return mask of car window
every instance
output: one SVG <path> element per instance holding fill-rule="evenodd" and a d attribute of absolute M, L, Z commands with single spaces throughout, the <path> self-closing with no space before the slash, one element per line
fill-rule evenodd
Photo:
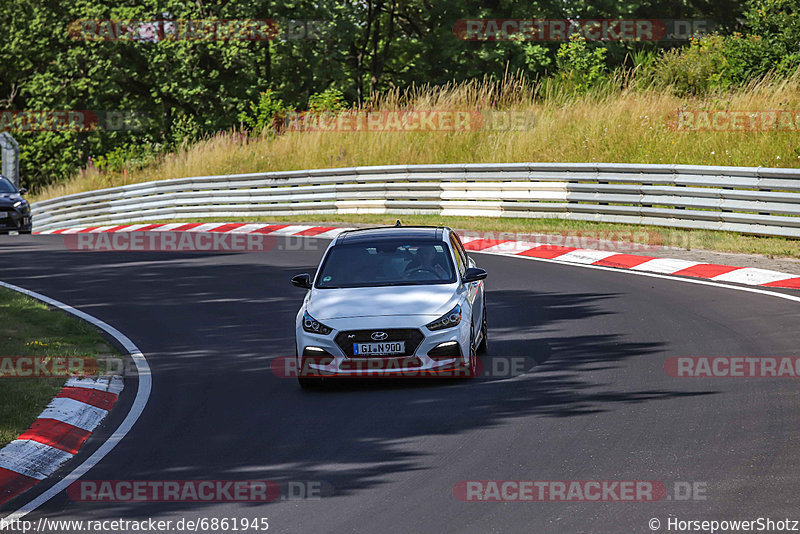
<path fill-rule="evenodd" d="M 7 179 L 3 177 L 0 177 L 0 193 L 16 193 L 17 191 L 11 182 Z"/>
<path fill-rule="evenodd" d="M 323 262 L 316 283 L 316 288 L 343 288 L 400 285 L 415 285 L 452 283 L 456 281 L 454 268 L 445 242 L 427 241 L 400 240 L 396 241 L 337 245 L 331 248 Z"/>
<path fill-rule="evenodd" d="M 467 259 L 465 253 L 461 247 L 457 237 L 453 232 L 450 236 L 452 246 L 455 253 L 455 255 L 458 266 L 459 273 L 463 276 L 466 270 L 467 266 Z"/>

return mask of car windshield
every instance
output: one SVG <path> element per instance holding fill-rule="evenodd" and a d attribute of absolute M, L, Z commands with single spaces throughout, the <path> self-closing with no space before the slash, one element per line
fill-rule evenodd
<path fill-rule="evenodd" d="M 379 242 L 338 245 L 331 248 L 320 270 L 316 284 L 316 288 L 345 288 L 378 286 L 443 284 L 456 282 L 455 273 L 447 245 L 443 242 L 420 241 L 401 241 Z"/>
<path fill-rule="evenodd" d="M 15 193 L 17 192 L 16 188 L 12 185 L 10 181 L 3 177 L 0 177 L 0 193 Z"/>

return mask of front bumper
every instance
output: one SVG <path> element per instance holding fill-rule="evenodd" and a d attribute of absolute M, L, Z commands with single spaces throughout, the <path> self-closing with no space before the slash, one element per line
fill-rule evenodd
<path fill-rule="evenodd" d="M 455 327 L 437 331 L 429 331 L 424 325 L 436 318 L 423 317 L 420 321 L 398 321 L 383 317 L 360 321 L 356 327 L 351 320 L 349 325 L 356 328 L 335 329 L 329 335 L 309 334 L 298 324 L 297 330 L 298 376 L 311 377 L 390 377 L 394 376 L 415 377 L 459 377 L 466 376 L 469 360 L 469 330 L 468 321 L 463 320 Z M 415 330 L 419 332 L 419 341 L 411 351 L 407 342 L 407 353 L 391 356 L 356 356 L 350 351 L 345 351 L 348 334 L 374 330 L 391 332 Z M 333 321 L 326 321 L 327 325 L 333 327 Z M 398 341 L 390 335 L 389 341 Z M 443 343 L 447 350 L 442 350 Z"/>
<path fill-rule="evenodd" d="M 32 229 L 32 216 L 30 212 L 21 212 L 14 208 L 0 208 L 0 233 L 8 233 L 14 231 L 22 233 L 29 233 Z"/>

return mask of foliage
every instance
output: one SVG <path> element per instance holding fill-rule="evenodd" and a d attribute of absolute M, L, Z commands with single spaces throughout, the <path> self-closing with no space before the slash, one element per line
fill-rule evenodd
<path fill-rule="evenodd" d="M 251 102 L 249 106 L 249 112 L 243 112 L 239 114 L 239 119 L 246 128 L 257 135 L 266 132 L 274 132 L 287 113 L 293 109 L 285 105 L 281 99 L 277 98 L 272 90 L 268 90 L 260 93 L 259 98 L 257 102 Z"/>
<path fill-rule="evenodd" d="M 665 53 L 655 67 L 655 76 L 660 85 L 671 85 L 677 94 L 681 95 L 692 94 L 703 94 L 714 88 L 727 88 L 730 84 L 730 78 L 726 76 L 729 62 L 725 40 L 720 36 L 712 36 L 707 38 L 693 39 L 688 49 L 675 49 Z"/>
<path fill-rule="evenodd" d="M 800 66 L 800 51 L 796 48 L 800 42 L 800 0 L 750 0 L 745 16 L 747 33 L 735 32 L 729 35 L 713 35 L 693 40 L 688 48 L 673 50 L 665 53 L 655 67 L 654 76 L 660 85 L 671 85 L 677 94 L 703 94 L 713 91 L 726 91 L 772 74 L 785 76 L 794 74 Z"/>
<path fill-rule="evenodd" d="M 101 171 L 116 171 L 140 169 L 154 162 L 158 158 L 159 147 L 146 143 L 133 143 L 118 146 L 105 154 L 97 157 L 92 160 L 95 167 Z"/>
<path fill-rule="evenodd" d="M 577 34 L 572 34 L 568 43 L 561 44 L 556 55 L 556 62 L 561 78 L 578 93 L 585 92 L 595 85 L 606 74 L 605 58 L 608 50 L 599 47 L 591 48 L 587 45 L 586 39 Z"/>
<path fill-rule="evenodd" d="M 544 82 L 550 77 L 560 82 L 560 90 L 582 92 L 614 79 L 605 72 L 635 63 L 638 75 L 694 94 L 734 86 L 772 70 L 788 75 L 800 64 L 798 0 L 750 0 L 746 5 L 737 0 L 629 0 L 625 2 L 586 0 L 497 1 L 459 0 L 424 1 L 346 0 L 231 0 L 227 2 L 187 2 L 176 0 L 38 2 L 6 0 L 0 31 L 0 110 L 86 110 L 135 112 L 147 118 L 142 127 L 131 131 L 105 128 L 83 131 L 14 132 L 21 146 L 22 182 L 35 191 L 49 184 L 68 180 L 91 156 L 107 158 L 137 144 L 171 151 L 242 123 L 252 131 L 260 131 L 284 111 L 307 106 L 311 109 L 336 109 L 363 105 L 382 92 L 429 84 L 435 86 L 485 79 L 501 80 L 514 71 Z M 648 67 L 635 58 L 643 49 L 658 54 L 681 43 L 579 42 L 560 43 L 528 41 L 523 38 L 488 42 L 464 41 L 453 30 L 459 20 L 478 18 L 707 19 L 717 20 L 721 37 L 687 47 L 686 54 L 671 51 Z M 82 40 L 70 35 L 71 22 L 81 19 L 147 21 L 169 19 L 275 19 L 285 30 L 274 40 Z M 306 21 L 297 32 L 285 24 L 289 20 Z"/>
<path fill-rule="evenodd" d="M 337 112 L 346 109 L 347 105 L 343 93 L 339 90 L 334 88 L 330 88 L 318 93 L 314 93 L 309 97 L 308 106 L 308 110 L 313 113 L 328 112 Z"/>

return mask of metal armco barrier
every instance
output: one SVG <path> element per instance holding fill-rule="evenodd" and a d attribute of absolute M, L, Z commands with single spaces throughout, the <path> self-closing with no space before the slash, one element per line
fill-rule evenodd
<path fill-rule="evenodd" d="M 501 164 L 402 165 L 310 170 L 183 178 L 143 183 L 71 195 L 33 203 L 34 231 L 175 219 L 305 215 L 312 219 L 327 214 L 404 214 L 417 213 L 466 216 L 553 218 L 719 230 L 777 236 L 800 237 L 800 169 L 789 169 L 620 164 L 517 163 Z"/>

